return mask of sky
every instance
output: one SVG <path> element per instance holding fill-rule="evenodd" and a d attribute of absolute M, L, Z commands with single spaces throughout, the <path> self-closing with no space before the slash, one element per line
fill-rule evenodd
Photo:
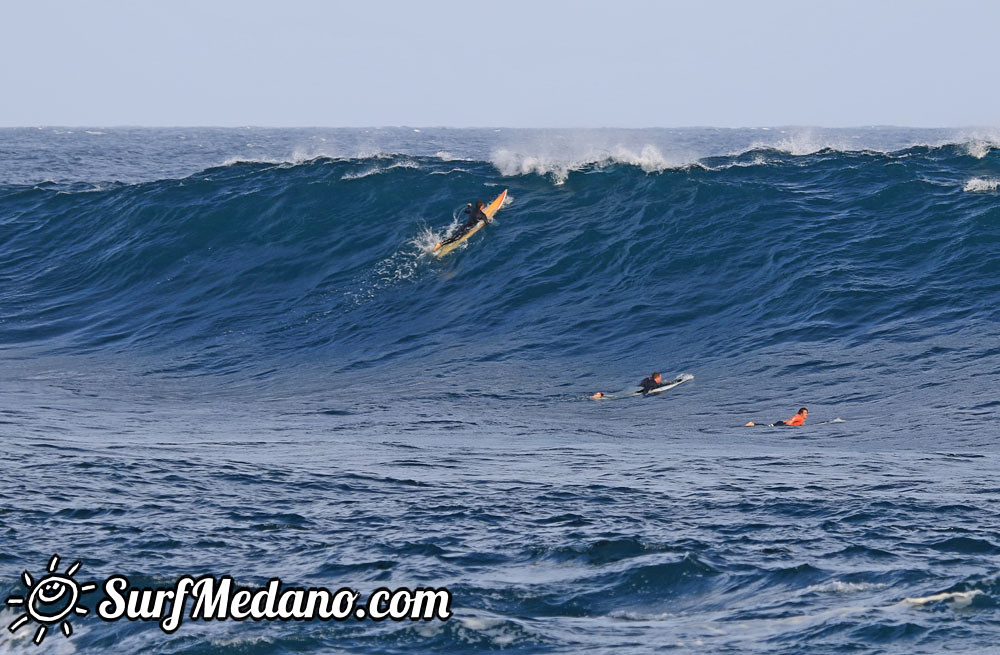
<path fill-rule="evenodd" d="M 1000 126 L 1000 90 L 995 30 L 1000 23 L 1000 1 L 776 0 L 504 0 L 495 4 L 465 0 L 172 0 L 160 2 L 141 0 L 1 0 L 0 5 L 0 126 L 299 126 L 602 127 L 769 126 L 802 125 L 837 127 L 880 125 L 928 127 Z"/>

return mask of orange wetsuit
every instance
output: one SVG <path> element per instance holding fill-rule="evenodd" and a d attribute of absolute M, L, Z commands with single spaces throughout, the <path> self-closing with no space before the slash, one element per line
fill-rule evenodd
<path fill-rule="evenodd" d="M 803 425 L 805 421 L 805 417 L 801 414 L 797 414 L 792 417 L 782 422 L 784 425 L 791 426 L 799 426 Z"/>

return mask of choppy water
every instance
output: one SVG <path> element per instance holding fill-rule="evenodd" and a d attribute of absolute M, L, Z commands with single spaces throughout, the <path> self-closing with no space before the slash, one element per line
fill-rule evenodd
<path fill-rule="evenodd" d="M 447 586 L 454 596 L 453 619 L 428 623 L 188 623 L 170 637 L 151 624 L 75 619 L 73 637 L 51 634 L 36 652 L 586 652 L 982 652 L 999 636 L 997 422 L 1000 405 L 1000 149 L 989 131 L 905 130 L 148 130 L 0 130 L 0 573 L 0 598 L 21 592 L 20 572 L 42 572 L 52 553 L 80 561 L 86 580 L 124 573 L 138 585 L 165 586 L 184 573 L 226 575 L 256 586 L 276 575 L 288 584 L 356 587 Z M 474 198 L 490 199 L 506 187 L 512 200 L 466 247 L 439 261 L 425 253 Z M 588 393 L 625 391 L 654 369 L 696 377 L 661 397 L 593 402 Z M 742 428 L 744 421 L 785 419 L 805 404 L 811 417 L 803 429 Z M 0 650 L 35 649 L 26 630 L 0 633 Z M 4 628 L 19 614 L 11 607 L 0 614 Z"/>

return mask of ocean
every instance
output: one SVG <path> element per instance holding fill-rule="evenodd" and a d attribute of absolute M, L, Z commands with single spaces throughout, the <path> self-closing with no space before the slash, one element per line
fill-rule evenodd
<path fill-rule="evenodd" d="M 71 603 L 71 633 L 54 619 L 36 648 L 42 619 L 16 600 L 0 610 L 0 652 L 277 653 L 886 653 L 995 652 L 1000 635 L 1000 131 L 872 127 L 658 130 L 75 128 L 0 128 L 0 599 L 27 598 L 48 570 L 98 585 Z M 119 574 L 137 588 L 171 588 L 183 576 L 230 576 L 242 587 L 351 588 L 365 598 L 377 589 L 446 588 L 452 615 L 445 620 L 188 620 L 169 634 L 152 620 L 101 620 L 102 582 Z M 467 202 L 493 199 L 506 188 L 509 199 L 494 221 L 445 258 L 431 257 L 431 246 L 459 226 Z M 695 378 L 658 396 L 624 396 L 652 371 Z M 787 419 L 803 406 L 811 413 L 803 427 L 742 427 Z"/>

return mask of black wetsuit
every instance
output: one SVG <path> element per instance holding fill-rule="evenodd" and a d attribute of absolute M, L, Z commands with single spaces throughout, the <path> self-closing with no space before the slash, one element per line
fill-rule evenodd
<path fill-rule="evenodd" d="M 450 237 L 444 242 L 445 244 L 453 242 L 459 239 L 471 230 L 474 226 L 480 222 L 485 222 L 489 220 L 481 208 L 475 207 L 467 208 L 464 212 L 470 215 L 465 224 L 461 227 Z"/>
<path fill-rule="evenodd" d="M 640 391 L 643 395 L 648 394 L 652 390 L 661 386 L 663 386 L 664 382 L 657 382 L 651 377 L 646 377 L 640 384 Z"/>

